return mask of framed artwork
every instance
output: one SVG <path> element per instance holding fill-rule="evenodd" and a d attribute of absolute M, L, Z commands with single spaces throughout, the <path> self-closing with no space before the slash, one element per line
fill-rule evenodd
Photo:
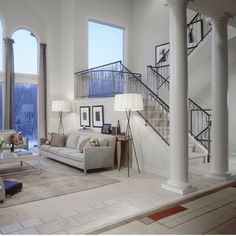
<path fill-rule="evenodd" d="M 162 65 L 168 65 L 169 63 L 169 54 L 167 54 L 167 53 L 169 49 L 169 43 L 164 43 L 166 44 L 158 45 L 156 48 L 156 63 L 162 63 Z"/>
<path fill-rule="evenodd" d="M 90 127 L 90 106 L 80 106 L 80 126 L 85 127 Z"/>
<path fill-rule="evenodd" d="M 104 120 L 104 116 L 103 105 L 98 105 L 100 106 L 92 106 L 92 115 L 93 127 L 96 127 L 101 128 L 103 126 Z"/>
<path fill-rule="evenodd" d="M 102 134 L 111 134 L 112 132 L 112 128 L 111 124 L 103 124 L 101 131 Z"/>

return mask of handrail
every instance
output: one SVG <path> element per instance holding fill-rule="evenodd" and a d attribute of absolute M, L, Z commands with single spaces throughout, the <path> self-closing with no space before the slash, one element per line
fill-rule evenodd
<path fill-rule="evenodd" d="M 117 61 L 110 63 L 95 67 L 87 69 L 80 71 L 74 73 L 76 74 L 80 74 L 86 72 L 93 71 L 95 69 L 101 68 L 107 66 L 119 63 L 123 62 L 120 60 L 118 61 Z"/>
<path fill-rule="evenodd" d="M 196 103 L 192 100 L 193 99 L 188 98 L 189 101 L 194 104 L 194 106 L 198 107 L 197 108 L 208 116 L 210 117 L 210 114 L 206 112 L 207 111 L 202 108 Z M 209 110 L 211 109 L 206 109 Z"/>
<path fill-rule="evenodd" d="M 153 98 L 154 98 L 160 102 L 167 111 L 169 111 L 169 106 L 157 95 L 143 82 L 137 77 L 136 77 L 134 73 L 133 73 L 125 66 L 121 63 L 122 66 L 131 74 L 142 84 L 143 87 L 144 85 L 145 89 L 147 89 L 150 93 L 151 95 L 152 93 Z"/>
<path fill-rule="evenodd" d="M 160 74 L 155 70 L 152 68 L 156 68 L 158 67 L 154 67 L 150 65 L 151 66 L 146 66 L 149 68 L 159 76 L 167 83 L 169 84 L 169 81 Z"/>

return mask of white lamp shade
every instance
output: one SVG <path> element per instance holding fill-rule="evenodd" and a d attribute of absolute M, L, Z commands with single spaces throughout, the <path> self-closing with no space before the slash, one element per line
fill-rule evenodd
<path fill-rule="evenodd" d="M 129 93 L 131 94 L 123 94 L 115 95 L 114 104 L 114 110 L 117 111 L 129 111 L 127 110 L 134 111 L 138 111 L 143 110 L 143 99 L 141 94 L 133 94 Z"/>
<path fill-rule="evenodd" d="M 66 101 L 61 100 L 57 100 L 52 102 L 52 106 L 51 110 L 54 112 L 70 112 L 71 108 L 70 110 L 70 103 L 69 103 Z"/>

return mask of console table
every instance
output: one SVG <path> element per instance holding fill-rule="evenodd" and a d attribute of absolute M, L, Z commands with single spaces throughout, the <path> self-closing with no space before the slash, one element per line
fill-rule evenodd
<path fill-rule="evenodd" d="M 118 169 L 120 172 L 121 164 L 121 157 L 123 153 L 124 155 L 124 160 L 126 164 L 127 162 L 128 170 L 128 176 L 129 174 L 129 170 L 132 166 L 132 140 L 130 137 L 126 137 L 125 134 L 120 134 L 122 135 L 116 135 L 116 147 L 117 163 Z"/>

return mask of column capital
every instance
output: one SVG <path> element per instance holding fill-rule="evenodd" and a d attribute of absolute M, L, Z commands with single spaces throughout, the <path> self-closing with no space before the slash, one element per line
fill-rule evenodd
<path fill-rule="evenodd" d="M 211 17 L 210 18 L 210 22 L 228 22 L 229 18 L 230 19 L 234 17 L 232 15 L 228 13 L 223 13 L 225 14 L 217 14 Z"/>
<path fill-rule="evenodd" d="M 181 3 L 186 3 L 187 4 L 191 1 L 193 0 L 165 0 L 166 3 L 164 4 L 168 6 L 173 4 L 176 3 L 180 2 Z"/>

